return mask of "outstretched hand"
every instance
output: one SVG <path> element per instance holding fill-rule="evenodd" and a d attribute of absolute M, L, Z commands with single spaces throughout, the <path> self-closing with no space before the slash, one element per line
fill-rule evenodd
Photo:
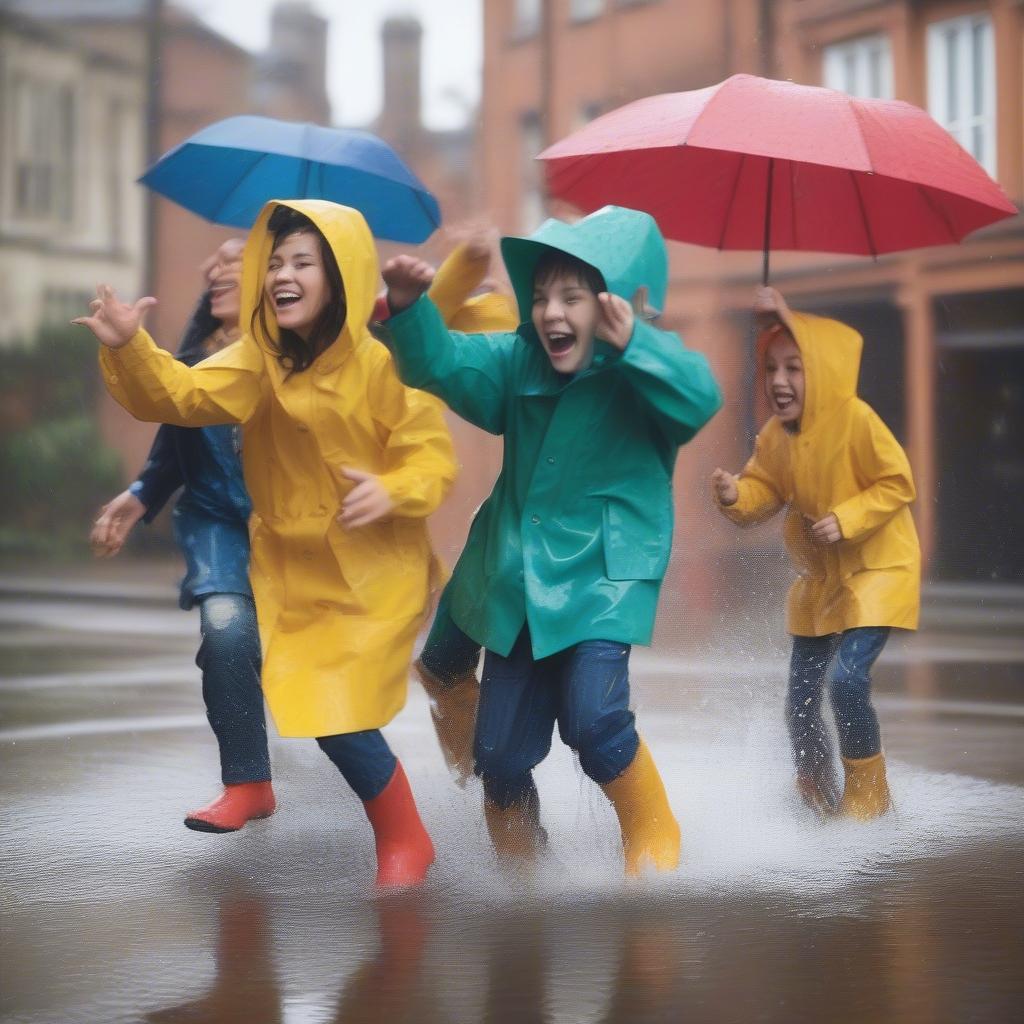
<path fill-rule="evenodd" d="M 600 311 L 599 319 L 595 331 L 596 336 L 621 351 L 627 347 L 633 333 L 635 319 L 633 309 L 629 302 L 618 296 L 608 292 L 601 292 L 598 296 Z"/>
<path fill-rule="evenodd" d="M 342 501 L 342 511 L 337 518 L 338 522 L 347 529 L 368 525 L 384 517 L 394 509 L 394 503 L 380 479 L 374 474 L 350 467 L 342 467 L 341 472 L 346 479 L 353 481 L 355 485 Z"/>
<path fill-rule="evenodd" d="M 716 468 L 713 473 L 711 479 L 714 494 L 720 505 L 731 506 L 738 500 L 738 477 L 720 468 Z"/>
<path fill-rule="evenodd" d="M 90 303 L 91 315 L 72 319 L 72 324 L 88 326 L 100 342 L 107 347 L 116 349 L 126 345 L 138 331 L 142 325 L 144 314 L 158 302 L 154 297 L 144 297 L 131 304 L 120 301 L 111 287 L 105 284 L 97 286 L 97 298 Z"/>
<path fill-rule="evenodd" d="M 430 287 L 436 270 L 431 265 L 413 256 L 402 255 L 391 259 L 383 266 L 382 275 L 387 288 L 387 304 L 392 316 L 412 305 Z"/>
<path fill-rule="evenodd" d="M 146 513 L 146 507 L 130 490 L 126 490 L 102 507 L 90 535 L 90 541 L 94 554 L 98 557 L 112 557 L 121 550 L 131 530 Z"/>

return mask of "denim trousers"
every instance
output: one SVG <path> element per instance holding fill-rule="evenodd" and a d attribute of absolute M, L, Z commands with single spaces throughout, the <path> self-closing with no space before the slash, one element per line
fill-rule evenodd
<path fill-rule="evenodd" d="M 202 639 L 195 661 L 202 673 L 202 691 L 208 719 L 218 743 L 222 778 L 224 785 L 269 780 L 271 775 L 261 682 L 261 649 L 254 602 L 251 596 L 237 593 L 211 593 L 198 598 Z"/>
<path fill-rule="evenodd" d="M 787 724 L 798 772 L 817 778 L 834 770 L 830 736 L 822 716 L 822 697 L 827 683 L 842 757 L 857 759 L 875 755 L 881 751 L 880 729 L 871 701 L 871 669 L 888 639 L 890 627 L 861 627 L 819 637 L 794 636 L 787 699 Z"/>
<path fill-rule="evenodd" d="M 442 593 L 429 634 L 420 655 L 420 661 L 443 685 L 450 687 L 469 672 L 474 672 L 478 665 L 482 647 L 462 631 L 453 621 L 448 610 L 447 587 Z"/>
<path fill-rule="evenodd" d="M 199 597 L 202 640 L 196 660 L 202 672 L 202 684 L 208 719 L 218 741 L 223 783 L 229 784 L 270 780 L 271 776 L 261 682 L 261 649 L 254 602 L 250 595 L 219 593 Z M 377 796 L 391 780 L 397 762 L 379 730 L 360 732 L 317 738 L 320 746 L 363 802 Z"/>
<path fill-rule="evenodd" d="M 474 748 L 476 774 L 482 779 L 487 798 L 503 808 L 534 798 L 535 789 L 532 772 L 550 751 L 555 722 L 563 742 L 578 753 L 583 771 L 599 785 L 616 779 L 634 760 L 639 744 L 633 712 L 629 708 L 629 644 L 591 639 L 539 660 L 533 657 L 528 628 L 524 628 L 508 657 L 486 651 L 477 717 Z"/>
<path fill-rule="evenodd" d="M 371 800 L 380 794 L 387 786 L 395 772 L 397 761 L 380 731 L 375 729 L 358 732 L 321 737 L 316 742 L 338 769 L 363 803 Z"/>

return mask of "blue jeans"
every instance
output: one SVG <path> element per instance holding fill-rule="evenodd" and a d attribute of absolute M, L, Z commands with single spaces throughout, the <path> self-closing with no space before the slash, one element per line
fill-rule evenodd
<path fill-rule="evenodd" d="M 378 729 L 317 738 L 317 743 L 336 766 L 363 803 L 371 800 L 382 792 L 390 781 L 398 762 Z"/>
<path fill-rule="evenodd" d="M 230 784 L 270 780 L 271 776 L 261 683 L 261 649 L 254 602 L 251 596 L 233 593 L 212 593 L 199 598 L 202 640 L 195 661 L 202 672 L 202 691 L 209 722 L 218 742 L 223 783 Z"/>
<path fill-rule="evenodd" d="M 443 684 L 450 687 L 461 677 L 476 670 L 482 648 L 459 628 L 451 618 L 448 607 L 448 588 L 442 593 L 430 632 L 420 655 L 420 662 Z"/>
<path fill-rule="evenodd" d="M 842 757 L 859 759 L 875 755 L 881 751 L 880 729 L 870 698 L 870 671 L 888 639 L 890 627 L 861 627 L 819 637 L 794 636 L 787 702 L 787 721 L 798 772 L 820 779 L 835 771 L 830 738 L 821 714 L 822 695 L 826 681 L 838 732 Z"/>
<path fill-rule="evenodd" d="M 532 771 L 548 754 L 556 721 L 562 741 L 578 753 L 583 771 L 598 784 L 606 784 L 619 776 L 634 760 L 639 744 L 633 712 L 629 710 L 628 644 L 598 640 L 586 641 L 544 659 L 534 660 L 528 629 L 524 628 L 508 657 L 486 651 L 477 716 L 474 749 L 476 774 L 481 778 L 488 798 L 503 808 L 535 797 Z"/>

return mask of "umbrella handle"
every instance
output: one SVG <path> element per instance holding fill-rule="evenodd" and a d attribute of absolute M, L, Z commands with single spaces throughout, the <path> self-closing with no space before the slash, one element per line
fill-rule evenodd
<path fill-rule="evenodd" d="M 767 287 L 769 279 L 769 264 L 771 229 L 771 216 L 773 192 L 774 159 L 769 157 L 768 166 L 765 211 L 765 220 L 763 250 L 762 285 Z"/>

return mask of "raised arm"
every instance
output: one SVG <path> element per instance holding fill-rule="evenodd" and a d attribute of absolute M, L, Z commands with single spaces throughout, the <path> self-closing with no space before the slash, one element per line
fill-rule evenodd
<path fill-rule="evenodd" d="M 491 433 L 500 434 L 504 432 L 506 399 L 516 334 L 467 335 L 448 331 L 439 312 L 425 292 L 433 274 L 427 264 L 409 257 L 398 257 L 385 264 L 383 275 L 388 287 L 388 303 L 393 315 L 382 327 L 383 340 L 393 354 L 399 376 L 406 385 L 426 390 L 440 398 L 459 416 Z"/>
<path fill-rule="evenodd" d="M 92 307 L 92 315 L 73 321 L 90 328 L 101 343 L 100 363 L 103 378 L 109 392 L 126 410 L 139 419 L 183 426 L 200 426 L 245 422 L 254 412 L 262 397 L 263 355 L 251 338 L 244 338 L 193 367 L 188 367 L 156 344 L 141 325 L 142 315 L 156 301 L 148 298 L 131 305 L 120 302 L 108 286 L 101 286 Z"/>
<path fill-rule="evenodd" d="M 675 443 L 681 445 L 690 440 L 722 406 L 722 396 L 704 355 L 687 349 L 677 335 L 660 330 L 636 318 L 628 302 L 610 293 L 600 293 L 601 317 L 597 327 L 597 337 L 622 354 L 610 365 L 618 368 L 660 422 L 664 433 Z"/>

